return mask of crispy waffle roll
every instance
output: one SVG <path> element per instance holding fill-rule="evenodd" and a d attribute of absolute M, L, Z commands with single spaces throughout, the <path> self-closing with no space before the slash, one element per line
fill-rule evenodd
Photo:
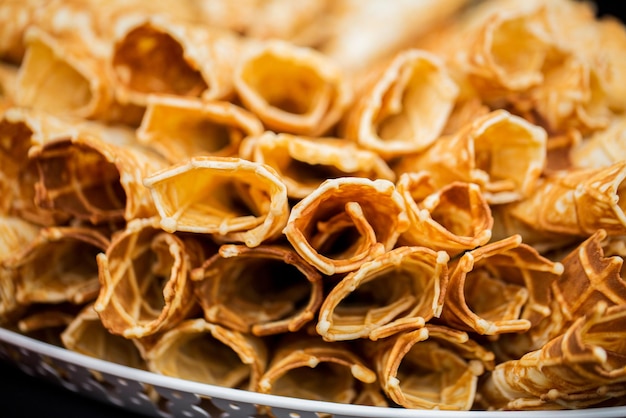
<path fill-rule="evenodd" d="M 352 340 L 359 338 L 379 339 L 401 332 L 407 328 L 414 329 L 425 324 L 428 320 L 441 315 L 448 278 L 447 264 L 450 257 L 443 251 L 437 252 L 425 247 L 412 247 L 402 246 L 389 251 L 361 265 L 359 269 L 348 274 L 334 287 L 325 298 L 319 314 L 316 330 L 326 341 Z"/>
<path fill-rule="evenodd" d="M 279 341 L 273 351 L 270 363 L 255 389 L 258 392 L 304 399 L 345 403 L 353 403 L 360 394 L 364 384 L 370 384 L 376 381 L 376 374 L 353 349 L 341 343 L 328 343 L 317 337 L 299 336 L 293 339 L 291 335 Z"/>
<path fill-rule="evenodd" d="M 616 117 L 607 128 L 596 132 L 589 137 L 581 141 L 571 148 L 569 155 L 572 167 L 577 168 L 598 168 L 610 166 L 620 161 L 626 160 L 626 117 Z"/>
<path fill-rule="evenodd" d="M 433 184 L 429 172 L 425 171 L 414 172 L 402 174 L 396 183 L 397 189 L 404 199 L 411 225 L 400 237 L 399 241 L 406 245 L 421 245 L 436 250 L 447 251 L 451 257 L 484 244 L 490 240 L 493 221 L 490 207 L 480 189 L 476 184 L 457 181 L 444 186 L 438 189 Z"/>
<path fill-rule="evenodd" d="M 235 330 L 260 336 L 297 331 L 312 320 L 316 314 L 323 298 L 322 276 L 290 248 L 276 245 L 263 245 L 253 248 L 242 245 L 226 245 L 221 246 L 218 253 L 206 260 L 201 267 L 193 271 L 192 276 L 196 298 L 203 310 L 205 319 L 210 322 L 219 324 Z"/>
<path fill-rule="evenodd" d="M 209 323 L 202 319 L 187 319 L 159 336 L 155 344 L 146 353 L 149 370 L 160 374 L 213 385 L 250 390 L 256 387 L 267 363 L 267 354 L 265 344 L 260 338 L 228 329 L 218 325 Z"/>
<path fill-rule="evenodd" d="M 0 62 L 0 115 L 7 109 L 15 105 L 15 90 L 17 82 L 17 76 L 19 67 L 15 65 Z"/>
<path fill-rule="evenodd" d="M 109 65 L 117 98 L 123 103 L 145 106 L 150 94 L 160 94 L 197 97 L 207 99 L 229 99 L 233 93 L 232 73 L 242 47 L 241 39 L 232 32 L 218 28 L 186 22 L 161 15 L 147 15 L 138 13 L 126 16 L 115 23 L 112 55 Z"/>
<path fill-rule="evenodd" d="M 399 53 L 377 72 L 370 75 L 359 90 L 354 104 L 346 114 L 340 128 L 343 136 L 354 140 L 362 147 L 376 152 L 387 159 L 421 151 L 429 147 L 441 134 L 459 93 L 459 88 L 452 78 L 444 64 L 437 56 L 417 49 L 409 49 Z"/>
<path fill-rule="evenodd" d="M 26 307 L 17 299 L 16 271 L 4 264 L 31 243 L 39 233 L 39 227 L 18 217 L 0 215 L 0 324 L 7 324 L 13 322 L 23 311 Z"/>
<path fill-rule="evenodd" d="M 233 78 L 238 97 L 245 106 L 259 117 L 267 129 L 279 132 L 315 136 L 326 134 L 340 119 L 350 102 L 352 93 L 340 69 L 326 56 L 311 48 L 299 46 L 276 40 L 253 43 L 242 56 L 238 63 Z"/>
<path fill-rule="evenodd" d="M 625 354 L 626 305 L 617 305 L 607 308 L 606 304 L 601 302 L 573 323 L 562 335 L 553 339 L 540 349 L 529 353 L 519 359 L 500 363 L 485 381 L 480 390 L 482 396 L 491 409 L 521 410 L 536 409 L 575 409 L 594 406 L 613 399 L 626 397 L 626 369 Z"/>
<path fill-rule="evenodd" d="M 186 239 L 158 229 L 158 218 L 132 220 L 125 228 L 116 235 L 107 250 L 97 256 L 98 269 L 101 289 L 94 306 L 104 325 L 111 333 L 130 338 L 141 338 L 171 328 L 184 319 L 196 309 L 192 287 L 188 282 L 190 270 L 197 267 L 194 262 L 203 256 L 194 253 L 199 247 Z"/>
<path fill-rule="evenodd" d="M 29 156 L 37 165 L 39 172 L 39 180 L 36 186 L 35 202 L 42 208 L 62 211 L 77 219 L 87 221 L 95 224 L 112 221 L 128 221 L 132 219 L 152 216 L 157 213 L 149 191 L 143 184 L 143 177 L 167 166 L 167 161 L 153 151 L 137 143 L 133 130 L 129 128 L 87 123 L 80 126 L 75 134 L 46 143 L 30 150 Z"/>
<path fill-rule="evenodd" d="M 408 48 L 419 38 L 456 15 L 469 2 L 465 0 L 431 0 L 415 2 L 410 0 L 395 1 L 394 7 L 387 7 L 385 0 L 343 0 L 333 2 L 333 6 L 325 16 L 329 23 L 325 40 L 318 48 L 348 71 L 359 73 L 379 64 L 401 50 Z"/>
<path fill-rule="evenodd" d="M 139 351 L 132 340 L 111 333 L 103 326 L 97 313 L 93 308 L 93 304 L 89 304 L 83 308 L 63 331 L 60 337 L 65 348 L 89 356 L 139 369 L 147 369 L 146 364 Z"/>
<path fill-rule="evenodd" d="M 35 184 L 38 180 L 39 176 L 36 165 L 29 156 L 31 148 L 42 145 L 46 142 L 73 133 L 75 128 L 67 121 L 46 113 L 18 107 L 10 107 L 0 115 L 0 131 L 3 139 L 0 143 L 0 213 L 15 215 L 37 224 L 48 225 L 63 221 L 67 216 L 37 207 L 34 202 L 35 192 Z"/>
<path fill-rule="evenodd" d="M 150 189 L 161 218 L 161 227 L 168 231 L 182 231 L 211 234 L 219 242 L 239 242 L 254 247 L 278 237 L 286 223 L 289 215 L 286 187 L 274 170 L 269 166 L 234 157 L 221 157 L 199 156 L 165 169 L 145 179 L 144 183 Z"/>
<path fill-rule="evenodd" d="M 399 405 L 407 408 L 420 409 L 469 410 L 474 402 L 479 376 L 494 367 L 494 354 L 469 338 L 467 333 L 442 326 L 428 325 L 426 327 L 401 333 L 376 343 L 367 348 L 374 361 L 377 374 L 383 390 L 389 398 Z"/>
<path fill-rule="evenodd" d="M 395 174 L 383 159 L 376 153 L 368 150 L 362 149 L 355 144 L 340 138 L 330 137 L 309 137 L 266 131 L 261 135 L 248 137 L 244 140 L 240 149 L 240 156 L 260 163 L 264 163 L 274 168 L 286 185 L 288 196 L 295 199 L 301 199 L 312 193 L 325 180 L 329 178 L 348 177 L 362 177 L 374 180 L 378 178 L 395 181 Z"/>
<path fill-rule="evenodd" d="M 11 258 L 4 261 L 4 267 L 13 271 L 16 288 L 16 298 L 21 305 L 69 302 L 78 305 L 94 300 L 97 296 L 100 288 L 98 280 L 98 268 L 96 262 L 96 255 L 106 250 L 109 244 L 109 239 L 96 230 L 84 227 L 61 226 L 57 227 L 46 227 L 39 230 L 37 236 Z"/>
<path fill-rule="evenodd" d="M 39 109 L 56 114 L 62 114 L 80 118 L 103 120 L 109 122 L 121 122 L 138 125 L 144 109 L 128 106 L 122 106 L 116 100 L 106 67 L 109 57 L 108 46 L 104 40 L 96 37 L 80 37 L 81 31 L 57 34 L 36 26 L 28 29 L 25 35 L 26 52 L 19 70 L 16 89 L 16 103 L 21 106 Z"/>
<path fill-rule="evenodd" d="M 21 63 L 25 52 L 25 46 L 23 41 L 24 33 L 29 26 L 36 20 L 38 10 L 46 5 L 47 0 L 5 0 L 0 5 L 0 56 L 1 60 L 17 64 Z"/>
<path fill-rule="evenodd" d="M 357 269 L 360 265 L 393 248 L 399 236 L 408 226 L 408 220 L 404 203 L 393 183 L 381 179 L 375 180 L 353 177 L 344 177 L 325 181 L 312 193 L 297 203 L 291 210 L 284 233 L 296 251 L 308 262 L 326 275 L 349 272 Z"/>
<path fill-rule="evenodd" d="M 242 108 L 230 102 L 160 95 L 153 95 L 148 98 L 146 112 L 140 126 L 137 131 L 138 141 L 155 149 L 172 163 L 178 163 L 185 159 L 199 155 L 208 155 L 232 157 L 237 155 L 241 141 L 249 135 L 260 135 L 263 131 L 263 126 L 256 116 Z"/>
<path fill-rule="evenodd" d="M 502 109 L 498 109 L 467 124 L 455 134 L 439 138 L 425 151 L 405 157 L 393 167 L 398 174 L 416 171 L 429 171 L 434 185 L 439 188 L 455 181 L 462 181 L 479 185 L 489 204 L 504 203 L 518 200 L 533 193 L 546 162 L 546 145 L 547 135 L 544 129 Z"/>
<path fill-rule="evenodd" d="M 560 263 L 551 261 L 543 257 L 532 247 L 522 242 L 520 235 L 513 235 L 507 238 L 489 243 L 463 254 L 450 268 L 450 277 L 441 317 L 446 323 L 455 328 L 489 335 L 526 331 L 551 314 L 551 300 L 550 286 L 564 270 Z"/>
<path fill-rule="evenodd" d="M 622 196 L 626 193 L 626 159 L 605 167 L 562 171 L 543 178 L 532 195 L 520 201 L 503 206 L 494 212 L 494 236 L 504 236 L 514 231 L 521 234 L 525 242 L 536 247 L 543 252 L 560 242 L 587 237 L 599 229 L 605 229 L 608 235 L 622 235 L 626 233 L 626 215 L 624 211 L 626 199 Z"/>

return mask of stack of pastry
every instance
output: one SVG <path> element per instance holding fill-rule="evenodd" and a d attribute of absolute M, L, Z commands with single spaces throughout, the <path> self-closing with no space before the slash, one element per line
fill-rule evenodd
<path fill-rule="evenodd" d="M 355 0 L 217 0 L 153 1 L 39 0 L 0 1 L 0 325 L 84 354 L 183 379 L 284 396 L 389 407 L 459 410 L 482 409 L 526 410 L 578 408 L 626 404 L 626 284 L 623 266 L 626 242 L 626 26 L 611 18 L 597 18 L 592 4 L 571 0 L 409 1 Z"/>

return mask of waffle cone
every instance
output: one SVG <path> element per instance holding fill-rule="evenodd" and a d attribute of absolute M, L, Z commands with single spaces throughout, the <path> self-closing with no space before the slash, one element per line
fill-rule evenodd
<path fill-rule="evenodd" d="M 399 241 L 406 245 L 421 245 L 436 250 L 446 251 L 452 257 L 466 250 L 470 250 L 486 243 L 490 240 L 493 221 L 490 207 L 476 183 L 453 182 L 437 190 L 431 182 L 431 175 L 426 171 L 402 174 L 396 184 L 397 189 L 404 199 L 411 224 L 408 230 L 401 235 Z"/>
<path fill-rule="evenodd" d="M 371 351 L 380 383 L 386 395 L 397 404 L 406 408 L 419 409 L 468 410 L 472 407 L 476 394 L 478 379 L 485 371 L 493 368 L 493 354 L 471 339 L 466 333 L 446 327 L 434 325 L 428 325 L 423 328 L 398 334 L 380 343 Z"/>
<path fill-rule="evenodd" d="M 196 266 L 192 263 L 198 256 L 190 252 L 195 246 L 188 246 L 181 237 L 157 229 L 158 218 L 151 219 L 139 219 L 128 223 L 126 228 L 115 236 L 105 253 L 98 254 L 97 259 L 101 289 L 94 306 L 104 325 L 111 333 L 130 338 L 141 338 L 171 328 L 186 318 L 196 307 L 194 300 L 192 287 L 188 282 L 189 271 Z"/>
<path fill-rule="evenodd" d="M 138 140 L 142 143 L 155 149 L 172 163 L 177 163 L 194 156 L 207 155 L 230 157 L 237 155 L 241 141 L 248 136 L 261 134 L 263 130 L 262 124 L 254 115 L 233 103 L 222 101 L 207 101 L 195 98 L 178 97 L 159 95 L 148 97 L 146 112 L 137 133 Z"/>
<path fill-rule="evenodd" d="M 626 394 L 626 367 L 623 360 L 624 354 L 623 336 L 626 318 L 626 305 L 618 305 L 607 308 L 606 304 L 600 303 L 584 316 L 580 317 L 560 336 L 553 339 L 540 349 L 529 353 L 517 360 L 512 360 L 498 364 L 481 388 L 481 393 L 493 409 L 573 409 L 593 406 L 615 398 L 623 398 Z"/>
<path fill-rule="evenodd" d="M 542 128 L 531 123 L 502 109 L 498 109 L 470 122 L 455 134 L 439 138 L 435 143 L 423 152 L 404 157 L 393 169 L 398 173 L 421 171 L 428 171 L 435 186 L 439 188 L 455 181 L 460 181 L 478 184 L 488 203 L 499 204 L 519 200 L 533 193 L 546 162 L 546 146 L 547 134 Z"/>
<path fill-rule="evenodd" d="M 156 153 L 138 144 L 131 128 L 111 127 L 99 124 L 88 124 L 80 126 L 75 134 L 55 141 L 50 141 L 41 146 L 32 149 L 29 156 L 37 164 L 39 171 L 39 181 L 36 187 L 36 203 L 41 207 L 48 209 L 59 210 L 76 218 L 96 224 L 109 221 L 119 221 L 152 216 L 157 213 L 149 191 L 143 184 L 144 177 L 166 166 L 166 161 Z"/>
<path fill-rule="evenodd" d="M 258 116 L 268 130 L 287 133 L 315 136 L 326 134 L 339 120 L 350 102 L 352 93 L 342 73 L 331 59 L 311 48 L 302 47 L 276 40 L 256 42 L 243 54 L 237 65 L 234 75 L 234 83 L 239 98 L 246 108 Z"/>
<path fill-rule="evenodd" d="M 286 188 L 282 181 L 271 167 L 239 158 L 230 157 L 197 156 L 187 161 L 167 168 L 144 179 L 144 184 L 150 189 L 161 219 L 161 227 L 169 231 L 182 231 L 211 234 L 219 242 L 238 242 L 253 247 L 278 237 L 287 221 L 289 215 Z"/>
<path fill-rule="evenodd" d="M 208 322 L 220 324 L 231 329 L 260 336 L 277 334 L 297 331 L 312 320 L 322 302 L 323 294 L 321 275 L 288 247 L 263 245 L 253 248 L 242 245 L 222 245 L 218 253 L 207 259 L 201 267 L 193 271 L 194 289 L 196 297 Z M 272 295 L 271 300 L 266 299 L 268 294 Z"/>
<path fill-rule="evenodd" d="M 354 144 L 343 139 L 330 137 L 320 138 L 299 136 L 281 133 L 277 134 L 267 131 L 260 135 L 247 137 L 240 148 L 240 155 L 251 160 L 269 165 L 275 169 L 287 186 L 288 197 L 296 199 L 302 199 L 315 191 L 325 179 L 341 177 L 360 177 L 372 179 L 379 178 L 394 181 L 396 176 L 385 161 L 377 154 L 371 151 L 360 148 Z"/>
<path fill-rule="evenodd" d="M 0 4 L 0 35 L 0 58 L 5 61 L 15 64 L 21 63 L 26 49 L 23 40 L 26 29 L 36 21 L 38 10 L 47 2 L 43 0 L 8 0 Z"/>
<path fill-rule="evenodd" d="M 260 377 L 265 370 L 267 359 L 265 344 L 259 338 L 227 329 L 218 325 L 211 324 L 202 319 L 188 319 L 160 335 L 157 341 L 146 353 L 149 371 L 164 375 L 207 384 L 250 390 L 256 387 Z"/>
<path fill-rule="evenodd" d="M 326 275 L 349 272 L 357 269 L 360 265 L 393 248 L 401 232 L 407 228 L 408 222 L 404 204 L 393 183 L 381 179 L 375 180 L 353 177 L 325 180 L 313 193 L 301 200 L 292 208 L 284 233 L 295 250 L 308 262 Z M 358 236 L 350 238 L 350 234 Z M 346 239 L 340 240 L 343 235 Z"/>
<path fill-rule="evenodd" d="M 123 103 L 146 106 L 149 95 L 154 94 L 200 97 L 208 100 L 217 99 L 229 99 L 233 94 L 232 73 L 242 47 L 242 41 L 230 31 L 199 24 L 195 24 L 162 15 L 148 15 L 138 13 L 128 15 L 116 21 L 113 30 L 113 50 L 109 66 L 116 97 Z"/>
<path fill-rule="evenodd" d="M 448 279 L 447 264 L 449 257 L 445 252 L 436 252 L 424 247 L 398 247 L 360 265 L 359 269 L 346 275 L 327 295 L 321 308 L 316 328 L 318 333 L 327 341 L 350 340 L 360 338 L 368 338 L 374 340 L 398 333 L 408 328 L 413 329 L 418 328 L 431 319 L 440 316 Z"/>
<path fill-rule="evenodd" d="M 304 399 L 345 403 L 352 403 L 359 395 L 363 383 L 373 383 L 376 379 L 375 373 L 364 363 L 362 359 L 349 348 L 340 343 L 327 343 L 316 337 L 286 338 L 279 341 L 272 355 L 270 364 L 260 380 L 256 389 L 258 392 Z"/>
<path fill-rule="evenodd" d="M 569 154 L 572 167 L 585 169 L 590 168 L 598 168 L 610 166 L 620 161 L 626 160 L 626 141 L 624 140 L 623 133 L 626 128 L 626 118 L 620 117 L 612 121 L 611 125 L 605 129 L 597 131 L 589 137 L 572 148 Z"/>
<path fill-rule="evenodd" d="M 442 61 L 437 56 L 418 50 L 410 49 L 399 53 L 378 73 L 369 75 L 364 87 L 360 89 L 353 105 L 345 116 L 341 126 L 341 135 L 354 140 L 363 148 L 372 150 L 387 159 L 421 151 L 427 148 L 439 137 L 454 106 L 459 90 Z"/>
<path fill-rule="evenodd" d="M 85 355 L 138 369 L 146 370 L 147 366 L 140 353 L 133 341 L 111 333 L 103 326 L 97 313 L 93 308 L 93 304 L 87 304 L 76 316 L 69 325 L 65 328 L 61 334 L 61 340 L 65 348 Z"/>

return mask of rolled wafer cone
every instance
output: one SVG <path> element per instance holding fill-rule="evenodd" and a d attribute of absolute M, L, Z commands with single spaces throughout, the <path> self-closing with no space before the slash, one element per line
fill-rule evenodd
<path fill-rule="evenodd" d="M 106 67 L 110 54 L 106 41 L 94 36 L 90 39 L 74 32 L 57 34 L 52 31 L 47 31 L 37 25 L 28 29 L 25 34 L 26 51 L 19 70 L 15 95 L 17 105 L 39 109 L 56 114 L 88 119 L 95 119 L 111 122 L 137 125 L 141 119 L 143 112 L 142 108 L 120 104 L 115 98 L 111 82 Z"/>
<path fill-rule="evenodd" d="M 10 214 L 40 225 L 50 225 L 67 221 L 67 215 L 35 206 L 35 185 L 39 178 L 37 167 L 29 155 L 30 150 L 47 142 L 73 133 L 75 129 L 71 123 L 67 120 L 59 118 L 45 112 L 11 106 L 0 115 L 0 129 L 3 139 L 0 144 L 0 213 Z"/>
<path fill-rule="evenodd" d="M 253 43 L 239 59 L 233 77 L 237 94 L 243 105 L 259 117 L 267 129 L 279 132 L 315 136 L 327 134 L 343 115 L 352 98 L 352 92 L 340 69 L 329 58 L 312 48 L 298 46 L 279 40 L 270 40 Z"/>
<path fill-rule="evenodd" d="M 452 257 L 466 250 L 470 250 L 486 243 L 490 240 L 493 221 L 490 207 L 480 189 L 476 184 L 457 181 L 444 186 L 438 189 L 432 184 L 429 172 L 422 171 L 402 174 L 396 183 L 397 189 L 404 199 L 412 226 L 400 236 L 399 241 L 406 245 L 420 245 L 436 250 L 446 251 Z"/>
<path fill-rule="evenodd" d="M 325 180 L 329 178 L 348 177 L 362 177 L 374 180 L 378 178 L 395 181 L 395 174 L 383 159 L 376 153 L 368 150 L 362 149 L 355 144 L 340 138 L 328 137 L 308 137 L 267 131 L 260 135 L 250 136 L 243 141 L 240 150 L 240 156 L 273 167 L 287 186 L 287 193 L 290 198 L 301 199 L 313 192 Z"/>
<path fill-rule="evenodd" d="M 323 299 L 323 286 L 320 274 L 290 248 L 277 245 L 263 245 L 253 248 L 242 245 L 222 245 L 217 253 L 205 261 L 201 267 L 193 271 L 192 276 L 196 298 L 203 310 L 205 319 L 212 323 L 217 323 L 234 330 L 259 336 L 277 334 L 297 331 L 314 318 Z"/>
<path fill-rule="evenodd" d="M 605 229 L 608 235 L 622 235 L 626 233 L 626 216 L 622 196 L 626 190 L 626 161 L 618 161 L 610 166 L 557 172 L 542 179 L 534 193 L 523 200 L 506 205 L 493 212 L 498 228 L 494 227 L 494 237 L 508 234 L 514 230 L 522 235 L 525 242 L 538 248 L 543 252 L 560 242 L 570 242 L 588 237 L 599 229 Z"/>
<path fill-rule="evenodd" d="M 146 15 L 142 13 L 133 13 L 117 20 L 113 28 L 113 49 L 109 66 L 116 95 L 120 102 L 143 106 L 147 105 L 147 98 L 152 94 L 162 94 L 182 96 L 201 97 L 205 99 L 227 99 L 233 96 L 233 69 L 242 47 L 242 41 L 232 31 L 189 22 L 164 15 Z"/>
<path fill-rule="evenodd" d="M 303 399 L 344 403 L 353 403 L 358 397 L 364 384 L 370 384 L 376 381 L 376 375 L 358 354 L 353 351 L 349 346 L 337 342 L 333 343 L 326 342 L 318 337 L 306 337 L 300 336 L 296 338 L 285 338 L 279 341 L 271 356 L 271 361 L 255 389 L 258 392 Z"/>
<path fill-rule="evenodd" d="M 447 263 L 450 257 L 443 251 L 437 252 L 425 247 L 404 247 L 395 248 L 361 265 L 359 269 L 346 275 L 326 296 L 320 310 L 316 330 L 327 341 L 351 340 L 361 338 L 376 340 L 401 332 L 407 328 L 414 329 L 424 325 L 429 320 L 441 314 L 448 278 Z"/>
<path fill-rule="evenodd" d="M 606 129 L 597 131 L 589 137 L 581 141 L 571 148 L 569 154 L 572 168 L 597 168 L 606 167 L 623 160 L 626 160 L 626 133 L 626 118 L 622 117 L 616 117 Z"/>
<path fill-rule="evenodd" d="M 421 151 L 429 147 L 441 134 L 451 113 L 459 92 L 459 88 L 449 73 L 444 63 L 435 55 L 418 49 L 409 49 L 398 53 L 377 72 L 368 76 L 368 80 L 356 95 L 354 104 L 347 112 L 340 126 L 341 135 L 356 141 L 361 147 L 374 151 L 387 159 Z"/>
<path fill-rule="evenodd" d="M 393 183 L 383 179 L 373 180 L 355 177 L 343 177 L 325 180 L 315 191 L 297 203 L 290 212 L 287 224 L 284 229 L 284 234 L 295 250 L 308 262 L 326 275 L 349 272 L 357 269 L 360 265 L 393 248 L 399 236 L 408 226 L 408 220 L 404 203 Z"/>
<path fill-rule="evenodd" d="M 224 242 L 244 243 L 250 247 L 254 247 L 278 237 L 286 223 L 289 215 L 286 187 L 280 178 L 272 168 L 266 165 L 235 157 L 199 156 L 167 168 L 144 179 L 144 184 L 150 189 L 161 218 L 161 227 L 168 231 L 182 231 L 211 234 L 217 241 Z"/>
<path fill-rule="evenodd" d="M 139 351 L 132 340 L 111 333 L 103 326 L 97 313 L 93 308 L 93 304 L 89 304 L 83 308 L 63 331 L 60 336 L 62 342 L 65 348 L 89 356 L 138 369 L 146 370 L 147 366 Z"/>
<path fill-rule="evenodd" d="M 158 218 L 132 220 L 125 229 L 116 234 L 106 252 L 98 254 L 97 258 L 99 277 L 101 288 L 94 306 L 104 325 L 110 332 L 128 338 L 142 338 L 172 328 L 197 309 L 189 279 L 189 272 L 195 267 L 194 261 L 203 257 L 191 252 L 200 249 L 195 244 L 188 245 L 183 238 L 163 231 L 158 228 Z"/>
<path fill-rule="evenodd" d="M 15 64 L 21 63 L 26 49 L 23 41 L 24 33 L 29 26 L 33 24 L 36 20 L 37 13 L 40 8 L 44 7 L 47 2 L 46 0 L 7 0 L 0 3 L 0 58 L 5 61 Z"/>
<path fill-rule="evenodd" d="M 393 168 L 399 176 L 403 172 L 429 171 L 435 187 L 440 188 L 454 181 L 460 181 L 477 184 L 490 204 L 499 204 L 519 200 L 533 193 L 537 182 L 546 164 L 546 146 L 547 134 L 544 129 L 508 112 L 503 109 L 498 109 L 472 121 L 455 134 L 439 138 L 427 149 L 422 152 L 403 157 Z"/>
<path fill-rule="evenodd" d="M 106 250 L 109 244 L 109 239 L 95 229 L 80 227 L 66 226 L 62 227 L 49 227 L 41 228 L 35 237 L 11 259 L 6 261 L 4 266 L 15 271 L 16 297 L 22 305 L 69 302 L 78 305 L 82 305 L 96 298 L 100 289 L 98 278 L 98 268 L 96 262 L 96 255 Z"/>
<path fill-rule="evenodd" d="M 137 131 L 137 137 L 140 142 L 155 149 L 172 163 L 178 163 L 185 159 L 199 155 L 209 155 L 231 157 L 237 155 L 241 141 L 248 136 L 261 134 L 263 130 L 262 124 L 254 115 L 242 108 L 232 103 L 224 101 L 211 101 L 194 98 L 154 95 L 148 98 L 146 112 Z"/>
<path fill-rule="evenodd" d="M 552 298 L 549 287 L 563 271 L 563 266 L 542 256 L 532 247 L 522 242 L 520 235 L 513 235 L 507 238 L 489 243 L 463 254 L 450 268 L 450 277 L 441 317 L 444 322 L 457 329 L 477 332 L 484 335 L 496 335 L 505 333 L 524 332 L 551 314 Z"/>
<path fill-rule="evenodd" d="M 30 150 L 29 157 L 38 166 L 39 178 L 36 187 L 35 202 L 42 208 L 58 210 L 75 218 L 96 224 L 111 221 L 128 221 L 135 218 L 150 217 L 157 213 L 149 191 L 143 184 L 144 177 L 167 166 L 167 161 L 151 149 L 138 144 L 132 129 L 120 126 L 114 127 L 96 123 L 87 123 L 79 126 L 74 134 L 48 142 Z"/>
<path fill-rule="evenodd" d="M 443 326 L 427 325 L 426 327 L 401 333 L 373 345 L 368 350 L 373 359 L 379 380 L 385 394 L 397 404 L 406 408 L 417 409 L 465 410 L 470 410 L 474 403 L 479 376 L 494 367 L 494 355 L 470 338 L 467 333 Z"/>
<path fill-rule="evenodd" d="M 565 333 L 551 340 L 540 349 L 531 352 L 518 359 L 499 363 L 481 386 L 480 390 L 483 401 L 491 409 L 521 410 L 538 409 L 578 409 L 601 404 L 613 399 L 622 400 L 626 393 L 626 364 L 624 360 L 624 331 L 626 324 L 626 305 L 616 305 L 609 307 L 602 301 L 584 315 L 576 319 Z"/>
<path fill-rule="evenodd" d="M 15 106 L 15 92 L 17 76 L 19 67 L 15 65 L 0 62 L 0 115 L 8 108 Z"/>
<path fill-rule="evenodd" d="M 187 319 L 159 336 L 155 344 L 146 353 L 148 367 L 150 371 L 164 375 L 214 385 L 251 390 L 256 387 L 267 365 L 267 352 L 263 340 L 251 335 L 233 331 L 215 324 L 208 323 L 203 319 Z"/>
<path fill-rule="evenodd" d="M 24 311 L 25 306 L 17 299 L 16 271 L 5 265 L 6 262 L 15 257 L 15 255 L 25 248 L 35 239 L 39 232 L 39 227 L 18 217 L 0 215 L 0 324 L 7 324 L 11 323 Z"/>

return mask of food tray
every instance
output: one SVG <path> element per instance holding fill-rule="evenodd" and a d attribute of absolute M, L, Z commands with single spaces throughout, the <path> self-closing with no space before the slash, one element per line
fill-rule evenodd
<path fill-rule="evenodd" d="M 78 394 L 148 416 L 160 418 L 180 417 L 259 418 L 266 416 L 258 413 L 266 407 L 271 408 L 271 415 L 277 418 L 315 418 L 324 417 L 347 418 L 351 417 L 420 418 L 441 418 L 456 417 L 477 418 L 481 417 L 494 418 L 574 418 L 583 417 L 606 418 L 621 418 L 626 416 L 626 406 L 575 410 L 551 411 L 438 411 L 375 407 L 306 400 L 256 393 L 204 384 L 169 377 L 112 363 L 80 354 L 0 328 L 0 359 L 14 364 L 26 374 L 47 380 Z"/>

